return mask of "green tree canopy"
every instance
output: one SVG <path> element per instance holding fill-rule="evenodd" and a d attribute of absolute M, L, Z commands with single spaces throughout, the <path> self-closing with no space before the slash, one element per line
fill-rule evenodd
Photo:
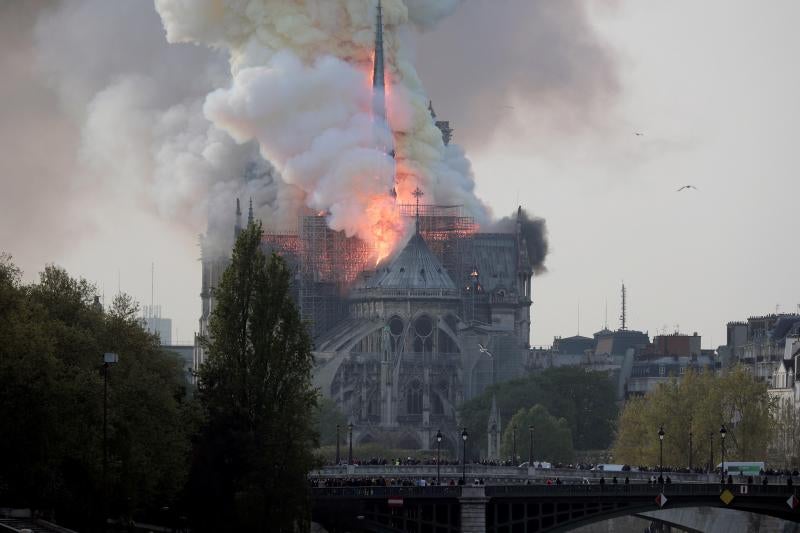
<path fill-rule="evenodd" d="M 316 437 L 313 428 L 312 412 L 316 398 L 310 376 L 313 362 L 308 335 L 289 294 L 291 275 L 284 261 L 276 255 L 267 258 L 261 250 L 261 224 L 251 224 L 237 239 L 230 262 L 215 293 L 216 306 L 210 321 L 210 338 L 206 342 L 208 357 L 201 369 L 198 394 L 207 416 L 196 448 L 192 479 L 192 489 L 195 506 L 195 528 L 199 531 L 290 531 L 308 528 L 309 512 L 306 476 L 314 463 L 312 452 Z"/>
<path fill-rule="evenodd" d="M 491 405 L 492 395 L 496 395 L 497 402 L 504 430 L 508 425 L 508 421 L 521 409 L 529 409 L 536 405 L 541 405 L 555 417 L 565 419 L 571 432 L 574 450 L 605 449 L 611 444 L 613 437 L 613 425 L 618 415 L 614 382 L 605 374 L 587 371 L 576 367 L 553 368 L 515 380 L 492 386 L 483 394 L 464 403 L 460 410 L 462 420 L 471 432 L 485 433 Z M 481 446 L 485 448 L 487 439 L 481 439 Z"/>
<path fill-rule="evenodd" d="M 513 416 L 503 432 L 501 446 L 501 457 L 512 457 L 514 444 L 514 432 L 516 427 L 516 447 L 517 457 L 514 462 L 527 461 L 531 454 L 531 433 L 529 428 L 533 426 L 533 460 L 555 463 L 570 463 L 574 458 L 573 440 L 568 422 L 563 418 L 557 418 L 551 415 L 543 405 L 536 405 L 528 409 L 521 409 Z"/>
<path fill-rule="evenodd" d="M 619 416 L 617 435 L 613 450 L 614 461 L 634 465 L 657 465 L 659 461 L 659 427 L 663 425 L 665 435 L 663 447 L 665 466 L 688 467 L 690 431 L 692 435 L 692 467 L 706 466 L 713 452 L 714 464 L 721 461 L 720 428 L 724 424 L 727 430 L 725 442 L 726 460 L 763 461 L 767 458 L 767 448 L 771 438 L 772 418 L 772 407 L 766 384 L 754 379 L 744 368 L 738 367 L 721 377 L 708 372 L 700 373 L 688 372 L 682 380 L 672 379 L 644 397 L 629 401 Z"/>
<path fill-rule="evenodd" d="M 108 473 L 109 510 L 112 516 L 151 511 L 176 504 L 188 467 L 190 404 L 184 394 L 186 385 L 179 360 L 162 352 L 156 338 L 144 331 L 136 315 L 137 308 L 129 297 L 119 295 L 108 312 L 95 303 L 96 289 L 85 280 L 70 277 L 62 268 L 47 266 L 36 284 L 22 284 L 19 271 L 6 255 L 0 258 L 0 451 L 0 504 L 52 509 L 60 522 L 89 530 L 102 519 L 103 395 L 102 360 L 103 352 L 118 352 L 120 362 L 109 370 L 108 397 L 109 468 Z"/>
<path fill-rule="evenodd" d="M 314 418 L 316 431 L 319 436 L 319 445 L 336 445 L 337 425 L 339 426 L 340 436 L 340 443 L 345 442 L 347 430 L 347 418 L 338 408 L 335 402 L 331 399 L 320 396 L 316 407 L 314 411 Z"/>

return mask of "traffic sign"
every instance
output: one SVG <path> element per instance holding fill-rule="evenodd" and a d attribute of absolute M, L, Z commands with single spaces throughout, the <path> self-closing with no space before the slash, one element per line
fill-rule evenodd
<path fill-rule="evenodd" d="M 658 494 L 655 499 L 657 505 L 662 509 L 667 502 L 668 501 L 666 497 L 663 493 Z"/>
<path fill-rule="evenodd" d="M 720 498 L 726 505 L 729 505 L 733 500 L 735 497 L 733 493 L 730 490 L 726 489 L 721 493 Z"/>
<path fill-rule="evenodd" d="M 792 510 L 796 510 L 800 504 L 800 499 L 798 499 L 795 495 L 791 495 L 789 499 L 786 502 L 788 505 Z"/>

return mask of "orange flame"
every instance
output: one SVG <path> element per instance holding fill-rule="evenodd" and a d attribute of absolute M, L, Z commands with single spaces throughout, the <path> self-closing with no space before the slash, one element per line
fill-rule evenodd
<path fill-rule="evenodd" d="M 369 234 L 372 247 L 375 251 L 376 259 L 376 266 L 390 255 L 398 244 L 403 234 L 403 223 L 401 215 L 397 208 L 393 198 L 387 195 L 377 195 L 370 198 L 366 212 L 365 223 L 368 227 L 362 234 Z"/>

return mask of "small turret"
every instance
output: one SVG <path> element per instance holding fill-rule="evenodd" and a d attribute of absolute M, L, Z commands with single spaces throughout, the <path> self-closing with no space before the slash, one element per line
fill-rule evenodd
<path fill-rule="evenodd" d="M 241 221 L 242 211 L 241 213 L 240 201 L 238 197 L 236 200 L 235 224 L 235 236 L 238 237 L 242 230 Z"/>

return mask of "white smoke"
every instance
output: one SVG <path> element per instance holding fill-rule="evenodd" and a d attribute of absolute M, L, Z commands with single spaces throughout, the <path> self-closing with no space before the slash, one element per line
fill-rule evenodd
<path fill-rule="evenodd" d="M 390 133 L 371 121 L 371 74 L 377 0 L 154 0 L 171 43 L 200 43 L 229 53 L 232 80 L 225 88 L 211 92 L 204 103 L 205 116 L 217 127 L 229 133 L 238 142 L 258 141 L 262 155 L 276 166 L 286 183 L 303 190 L 306 207 L 330 213 L 330 227 L 370 239 L 371 224 L 364 220 L 379 195 L 387 198 L 396 172 L 399 180 L 397 191 L 402 201 L 410 201 L 410 193 L 418 184 L 434 203 L 464 203 L 481 224 L 489 219 L 488 209 L 474 194 L 474 182 L 468 161 L 457 147 L 445 147 L 427 108 L 428 100 L 413 64 L 412 28 L 429 28 L 458 5 L 458 0 L 387 0 L 383 1 Z M 385 153 L 385 146 L 396 146 L 396 162 Z"/>
<path fill-rule="evenodd" d="M 105 189 L 183 225 L 194 232 L 210 231 L 206 244 L 221 253 L 229 247 L 232 234 L 235 198 L 252 198 L 257 215 L 287 229 L 295 226 L 296 214 L 302 203 L 302 195 L 283 183 L 269 163 L 261 158 L 254 143 L 240 144 L 204 118 L 202 109 L 207 93 L 226 83 L 230 73 L 224 53 L 190 45 L 171 45 L 165 42 L 159 19 L 151 4 L 143 2 L 111 2 L 107 0 L 65 0 L 40 15 L 36 27 L 36 52 L 38 68 L 56 90 L 66 113 L 80 126 L 81 138 L 79 150 L 80 166 L 75 173 L 75 181 L 88 190 Z"/>

